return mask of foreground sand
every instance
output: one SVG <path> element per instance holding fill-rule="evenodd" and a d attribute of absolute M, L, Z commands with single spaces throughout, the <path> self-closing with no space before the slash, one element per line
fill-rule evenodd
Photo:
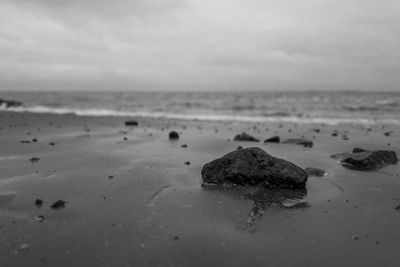
<path fill-rule="evenodd" d="M 356 146 L 368 149 L 393 149 L 400 155 L 400 132 L 398 128 L 373 127 L 369 132 L 363 126 L 349 126 L 293 125 L 171 121 L 137 118 L 141 126 L 132 128 L 123 126 L 126 118 L 93 118 L 68 115 L 39 115 L 2 112 L 0 119 L 0 266 L 400 266 L 400 211 L 395 209 L 400 203 L 400 165 L 386 167 L 380 171 L 367 173 L 344 169 L 328 156 L 332 154 L 349 150 Z M 259 146 L 271 154 L 291 161 L 302 167 L 316 167 L 325 169 L 329 174 L 322 178 L 309 178 L 307 192 L 302 201 L 308 203 L 297 208 L 279 208 L 268 194 L 257 197 L 242 191 L 254 189 L 208 190 L 201 188 L 200 170 L 204 164 L 239 147 Z M 315 145 L 310 149 L 288 144 L 270 144 L 227 141 L 243 130 L 263 140 L 276 134 L 284 138 L 304 136 L 313 140 Z M 264 215 L 255 222 L 254 228 L 248 229 L 249 215 L 255 199 L 265 203 Z M 59 198 L 68 202 L 64 209 L 54 210 L 49 206 Z M 167 135 L 171 129 L 181 133 L 180 141 L 170 142 Z M 36 207 L 34 202 L 38 197 L 44 201 L 43 207 Z M 347 129 L 349 140 L 342 140 L 341 136 Z M 330 136 L 335 128 L 340 132 L 338 137 Z M 387 138 L 383 133 L 391 130 L 395 132 Z M 40 158 L 36 164 L 29 161 L 32 157 Z M 43 222 L 34 219 L 39 215 L 45 216 Z M 20 143 L 35 138 L 39 141 L 31 143 Z M 288 195 L 287 203 L 294 203 Z"/>

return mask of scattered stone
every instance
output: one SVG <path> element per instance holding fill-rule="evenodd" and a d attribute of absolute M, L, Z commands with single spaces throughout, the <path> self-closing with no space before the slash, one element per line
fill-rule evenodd
<path fill-rule="evenodd" d="M 50 142 L 49 145 L 53 146 L 57 143 L 54 142 Z"/>
<path fill-rule="evenodd" d="M 36 163 L 41 159 L 37 157 L 34 157 L 30 159 L 30 162 L 32 163 Z"/>
<path fill-rule="evenodd" d="M 354 240 L 358 240 L 359 238 L 357 235 L 353 235 L 352 238 Z"/>
<path fill-rule="evenodd" d="M 40 199 L 36 199 L 35 201 L 35 205 L 39 207 L 42 206 L 43 202 L 44 201 Z"/>
<path fill-rule="evenodd" d="M 265 140 L 264 143 L 280 143 L 280 137 L 278 136 L 274 136 L 270 138 Z"/>
<path fill-rule="evenodd" d="M 335 132 L 331 134 L 331 136 L 336 137 L 339 135 L 337 134 L 339 133 Z"/>
<path fill-rule="evenodd" d="M 30 246 L 29 244 L 25 243 L 24 243 L 20 245 L 20 249 L 23 250 L 28 250 Z"/>
<path fill-rule="evenodd" d="M 188 147 L 187 144 L 184 144 L 180 146 L 183 148 L 187 148 Z"/>
<path fill-rule="evenodd" d="M 364 171 L 372 171 L 380 169 L 390 164 L 398 164 L 398 158 L 396 152 L 388 150 L 383 150 L 369 151 L 358 148 L 354 148 L 352 152 L 348 152 L 336 154 L 331 156 L 331 158 L 338 160 L 340 164 L 344 167 L 355 170 Z"/>
<path fill-rule="evenodd" d="M 169 139 L 172 140 L 178 140 L 179 138 L 179 134 L 175 131 L 171 131 L 169 134 Z"/>
<path fill-rule="evenodd" d="M 33 141 L 31 142 L 37 142 L 39 141 L 35 138 L 31 140 Z"/>
<path fill-rule="evenodd" d="M 238 146 L 236 149 L 239 150 L 244 148 L 242 146 Z"/>
<path fill-rule="evenodd" d="M 246 134 L 248 133 L 243 132 L 242 134 L 239 134 L 234 137 L 234 141 L 244 141 L 259 142 L 259 140 L 250 135 Z"/>
<path fill-rule="evenodd" d="M 43 222 L 45 219 L 45 217 L 41 215 L 35 217 L 35 221 L 39 222 Z"/>
<path fill-rule="evenodd" d="M 140 124 L 138 122 L 134 120 L 129 120 L 131 121 L 125 121 L 125 126 L 137 126 Z"/>
<path fill-rule="evenodd" d="M 31 143 L 31 141 L 27 140 L 22 140 L 21 143 Z"/>
<path fill-rule="evenodd" d="M 322 177 L 326 175 L 326 171 L 325 170 L 311 167 L 306 168 L 305 170 L 309 176 Z"/>
<path fill-rule="evenodd" d="M 392 134 L 389 132 L 385 132 L 384 135 L 386 136 L 390 136 Z"/>
<path fill-rule="evenodd" d="M 290 144 L 301 145 L 305 147 L 310 148 L 313 146 L 313 141 L 307 139 L 303 139 L 299 138 L 301 139 L 288 139 L 282 142 L 282 143 L 286 144 Z"/>
<path fill-rule="evenodd" d="M 212 184 L 218 184 L 231 183 L 241 185 L 256 185 L 261 184 L 265 187 L 270 188 L 305 188 L 308 176 L 304 170 L 292 163 L 285 160 L 273 157 L 260 148 L 254 147 L 234 151 L 204 165 L 201 173 L 202 175 L 203 185 Z"/>
<path fill-rule="evenodd" d="M 178 236 L 174 236 L 173 239 L 175 240 L 179 240 L 179 237 Z"/>
<path fill-rule="evenodd" d="M 399 205 L 394 208 L 399 211 L 400 211 L 400 205 Z"/>
<path fill-rule="evenodd" d="M 115 176 L 112 175 L 108 176 L 108 179 L 113 179 L 114 177 Z"/>
<path fill-rule="evenodd" d="M 61 200 L 59 200 L 55 202 L 51 205 L 52 210 L 53 209 L 57 209 L 64 208 L 66 203 L 68 202 Z"/>
<path fill-rule="evenodd" d="M 188 165 L 192 164 L 188 161 L 187 161 L 183 164 Z"/>

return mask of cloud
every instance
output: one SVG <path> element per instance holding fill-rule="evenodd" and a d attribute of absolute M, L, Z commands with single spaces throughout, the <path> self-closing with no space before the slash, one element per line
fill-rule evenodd
<path fill-rule="evenodd" d="M 400 5 L 397 1 L 353 0 L 342 2 L 330 0 L 281 1 L 261 0 L 244 1 L 234 0 L 161 0 L 139 1 L 117 0 L 111 2 L 103 0 L 16 0 L 8 1 L 0 0 L 0 89 L 60 88 L 89 89 L 104 86 L 117 89 L 142 88 L 163 89 L 179 88 L 288 89 L 377 89 L 395 90 L 399 82 L 400 54 L 397 50 L 400 44 Z"/>

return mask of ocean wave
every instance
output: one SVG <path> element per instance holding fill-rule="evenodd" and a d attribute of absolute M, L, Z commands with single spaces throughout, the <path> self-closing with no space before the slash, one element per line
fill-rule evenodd
<path fill-rule="evenodd" d="M 341 118 L 311 117 L 287 116 L 287 114 L 282 114 L 282 116 L 259 116 L 246 116 L 236 115 L 214 114 L 188 114 L 161 112 L 128 111 L 119 111 L 108 109 L 87 109 L 65 108 L 58 108 L 43 106 L 36 106 L 28 107 L 24 106 L 18 107 L 8 107 L 4 106 L 0 106 L 0 111 L 24 112 L 44 114 L 70 114 L 78 116 L 109 117 L 137 117 L 163 119 L 191 120 L 204 121 L 220 121 L 243 122 L 286 122 L 302 124 L 322 124 L 331 125 L 348 124 L 369 125 L 373 125 L 378 123 L 383 124 L 389 124 L 400 125 L 400 120 L 394 119 L 382 119 L 360 118 Z"/>

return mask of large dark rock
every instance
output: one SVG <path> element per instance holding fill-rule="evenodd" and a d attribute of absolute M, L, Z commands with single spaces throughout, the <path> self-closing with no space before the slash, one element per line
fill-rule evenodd
<path fill-rule="evenodd" d="M 264 141 L 264 143 L 280 143 L 280 137 L 278 136 L 274 136 L 270 138 L 269 138 Z"/>
<path fill-rule="evenodd" d="M 396 152 L 387 150 L 383 150 L 369 151 L 359 148 L 355 148 L 352 152 L 348 152 L 332 155 L 331 158 L 338 160 L 340 164 L 344 167 L 351 169 L 363 171 L 372 171 L 380 169 L 390 164 L 398 164 L 398 158 Z"/>
<path fill-rule="evenodd" d="M 290 144 L 301 145 L 305 147 L 311 148 L 313 145 L 313 141 L 306 139 L 286 139 L 288 140 L 284 140 L 282 143 L 286 144 Z"/>
<path fill-rule="evenodd" d="M 273 157 L 260 148 L 254 147 L 237 150 L 231 152 L 220 158 L 205 164 L 201 172 L 203 183 L 208 184 L 217 184 L 232 183 L 242 185 L 256 185 L 261 184 L 268 188 L 305 188 L 308 176 L 304 170 L 292 163 L 285 160 Z"/>
<path fill-rule="evenodd" d="M 0 99 L 0 106 L 5 106 L 6 108 L 13 107 L 18 107 L 23 106 L 23 103 L 18 101 L 10 100 Z"/>
<path fill-rule="evenodd" d="M 234 137 L 234 141 L 244 141 L 259 142 L 259 140 L 248 134 L 244 132 L 241 134 L 239 134 Z"/>

